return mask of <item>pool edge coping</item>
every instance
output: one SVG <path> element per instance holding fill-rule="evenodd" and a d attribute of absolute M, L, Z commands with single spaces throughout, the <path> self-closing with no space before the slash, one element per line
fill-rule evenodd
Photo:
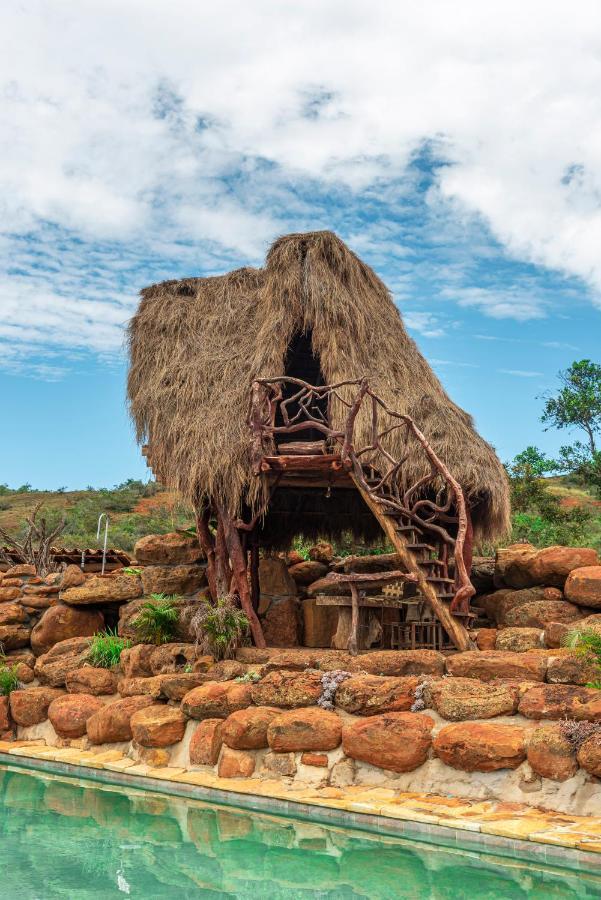
<path fill-rule="evenodd" d="M 250 811 L 299 818 L 325 825 L 361 830 L 378 836 L 403 838 L 445 848 L 498 855 L 503 858 L 520 859 L 574 871 L 581 871 L 601 877 L 601 857 L 599 853 L 558 844 L 542 843 L 486 833 L 448 825 L 421 822 L 408 818 L 398 819 L 372 812 L 344 810 L 328 805 L 326 797 L 315 803 L 305 803 L 292 797 L 285 799 L 236 791 L 234 786 L 229 790 L 158 778 L 149 775 L 131 774 L 103 768 L 24 755 L 13 755 L 0 750 L 0 763 L 15 769 L 31 770 L 50 775 L 62 775 L 96 783 L 128 787 Z"/>

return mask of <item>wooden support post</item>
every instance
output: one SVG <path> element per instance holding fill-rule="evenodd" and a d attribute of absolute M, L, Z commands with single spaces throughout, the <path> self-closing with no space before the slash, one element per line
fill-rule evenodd
<path fill-rule="evenodd" d="M 250 542 L 250 574 L 251 600 L 254 611 L 258 612 L 260 600 L 260 591 L 259 568 L 260 559 L 258 535 L 252 532 Z"/>
<path fill-rule="evenodd" d="M 209 528 L 209 522 L 210 512 L 207 506 L 200 512 L 197 507 L 195 511 L 196 529 L 200 545 L 206 557 L 207 563 L 207 579 L 212 601 L 215 602 L 218 597 L 216 575 L 215 542 Z"/>
<path fill-rule="evenodd" d="M 225 537 L 223 518 L 220 511 L 217 516 L 217 533 L 215 542 L 216 558 L 216 572 L 215 570 L 217 597 L 225 597 L 230 591 L 230 585 L 232 577 L 229 560 L 229 553 Z"/>
<path fill-rule="evenodd" d="M 250 594 L 245 556 L 238 531 L 235 526 L 233 520 L 222 505 L 216 504 L 219 516 L 219 521 L 223 528 L 224 540 L 226 544 L 239 597 L 242 608 L 248 619 L 255 645 L 260 648 L 265 648 L 266 644 L 261 625 L 253 608 Z"/>
<path fill-rule="evenodd" d="M 359 591 L 357 585 L 351 582 L 350 586 L 352 602 L 351 613 L 351 627 L 348 645 L 348 649 L 351 655 L 356 656 L 358 652 L 358 639 L 359 617 Z"/>

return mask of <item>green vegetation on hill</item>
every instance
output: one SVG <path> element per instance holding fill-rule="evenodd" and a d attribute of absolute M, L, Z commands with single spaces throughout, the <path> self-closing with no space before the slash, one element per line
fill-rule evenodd
<path fill-rule="evenodd" d="M 153 482 L 147 483 L 130 479 L 111 489 L 89 487 L 84 491 L 34 491 L 29 484 L 14 490 L 0 484 L 0 526 L 18 539 L 24 536 L 26 518 L 38 503 L 42 502 L 41 515 L 45 515 L 51 525 L 66 516 L 67 526 L 57 542 L 66 547 L 94 548 L 102 545 L 103 531 L 99 542 L 96 537 L 98 516 L 105 511 L 110 516 L 108 546 L 131 551 L 138 538 L 150 533 L 163 533 L 191 525 L 193 521 L 192 511 L 176 496 Z"/>

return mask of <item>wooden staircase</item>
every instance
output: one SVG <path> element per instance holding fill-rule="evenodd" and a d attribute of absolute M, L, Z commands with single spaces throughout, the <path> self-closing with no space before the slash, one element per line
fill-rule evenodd
<path fill-rule="evenodd" d="M 417 575 L 417 588 L 427 602 L 458 650 L 470 650 L 473 646 L 465 625 L 450 612 L 449 605 L 455 595 L 454 580 L 448 576 L 448 570 L 444 559 L 436 559 L 431 556 L 438 549 L 432 544 L 428 543 L 423 530 L 414 523 L 411 523 L 399 513 L 387 510 L 374 496 L 367 491 L 353 473 L 352 478 L 363 499 L 375 517 L 409 573 Z"/>

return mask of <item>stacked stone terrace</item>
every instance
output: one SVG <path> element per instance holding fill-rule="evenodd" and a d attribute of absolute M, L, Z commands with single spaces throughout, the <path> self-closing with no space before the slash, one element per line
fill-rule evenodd
<path fill-rule="evenodd" d="M 184 534 L 145 538 L 135 550 L 142 573 L 86 577 L 75 567 L 42 580 L 24 566 L 8 570 L 0 583 L 0 636 L 9 662 L 17 664 L 22 687 L 0 701 L 0 737 L 44 740 L 49 746 L 115 748 L 142 764 L 213 772 L 226 779 L 256 779 L 258 793 L 263 780 L 283 779 L 287 784 L 332 786 L 370 785 L 524 803 L 584 815 L 597 815 L 601 806 L 601 690 L 585 686 L 599 676 L 593 664 L 560 646 L 563 634 L 575 624 L 601 629 L 601 565 L 593 549 L 551 548 L 540 551 L 523 544 L 500 552 L 495 566 L 481 566 L 483 593 L 475 603 L 485 610 L 491 626 L 474 631 L 475 651 L 445 654 L 430 650 L 366 652 L 357 656 L 326 647 L 240 648 L 236 659 L 219 662 L 198 653 L 189 630 L 190 615 L 202 600 L 205 575 L 195 542 Z M 262 614 L 270 625 L 272 643 L 295 643 L 304 628 L 312 640 L 331 640 L 332 623 L 316 620 L 316 608 L 310 597 L 309 562 L 319 562 L 320 573 L 335 565 L 322 546 L 317 560 L 266 560 L 263 567 Z M 150 592 L 182 593 L 178 640 L 159 647 L 138 643 L 132 624 L 144 599 Z M 113 622 L 133 643 L 114 672 L 86 663 L 90 635 Z M 323 708 L 324 692 L 336 671 L 345 673 L 329 708 Z M 276 590 L 276 574 L 281 583 L 294 583 L 294 594 Z"/>

